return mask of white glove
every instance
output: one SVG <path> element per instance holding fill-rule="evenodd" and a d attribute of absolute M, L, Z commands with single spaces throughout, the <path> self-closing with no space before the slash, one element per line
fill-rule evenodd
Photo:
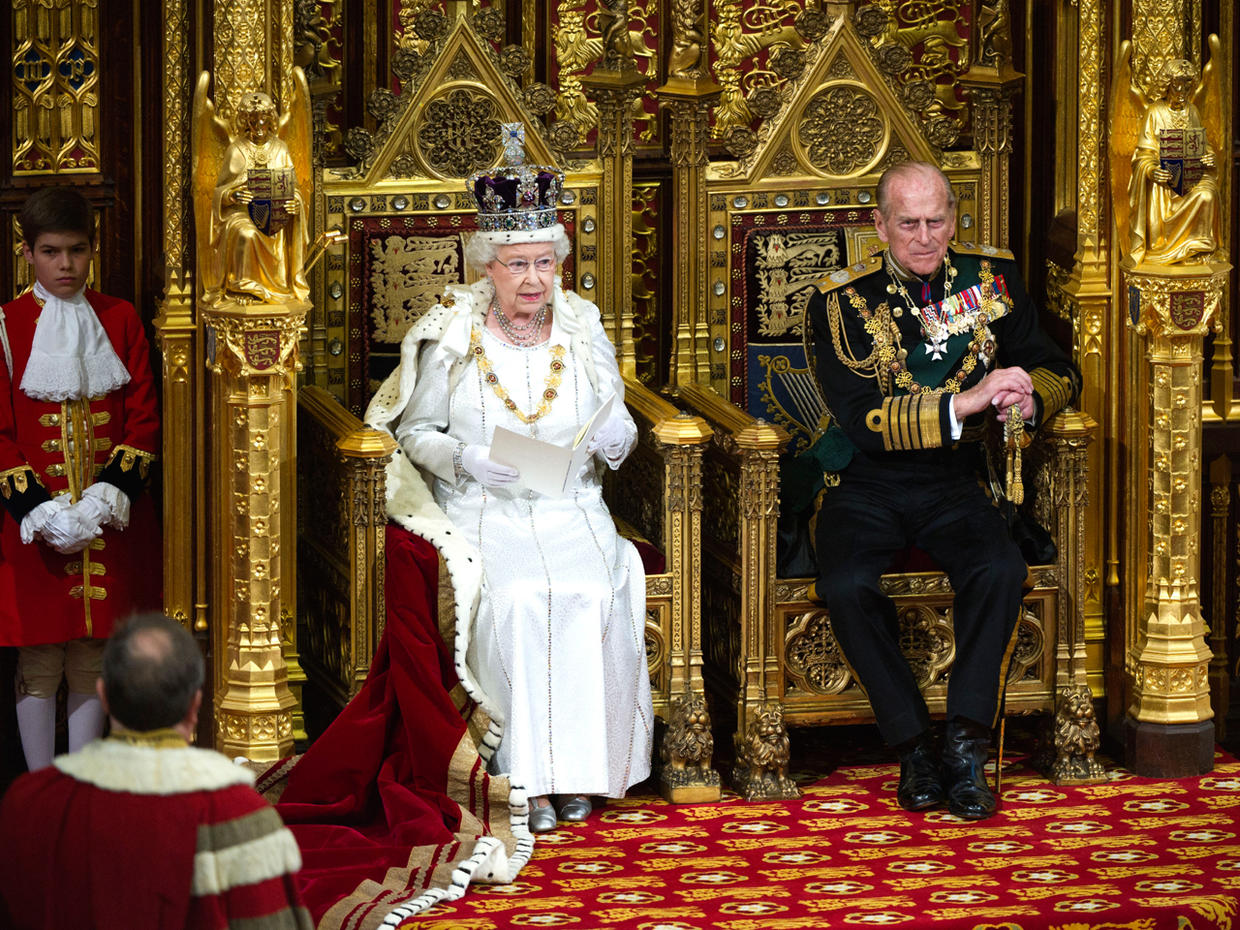
<path fill-rule="evenodd" d="M 98 523 L 89 520 L 73 506 L 62 508 L 49 520 L 43 529 L 42 536 L 49 546 L 61 554 L 68 555 L 79 552 L 100 535 L 100 528 Z"/>
<path fill-rule="evenodd" d="M 106 482 L 97 482 L 87 487 L 78 503 L 74 505 L 83 516 L 89 521 L 119 530 L 126 530 L 130 517 L 130 501 L 128 496 L 114 485 Z"/>
<path fill-rule="evenodd" d="M 67 506 L 67 500 L 63 498 L 56 498 L 38 505 L 29 512 L 23 519 L 20 525 L 21 540 L 25 544 L 31 544 L 36 538 L 40 538 L 46 525 L 53 517 Z"/>
<path fill-rule="evenodd" d="M 476 480 L 486 487 L 505 486 L 515 483 L 520 476 L 517 469 L 493 461 L 489 456 L 489 447 L 474 444 L 466 446 L 461 455 L 462 467 Z"/>
<path fill-rule="evenodd" d="M 599 451 L 611 463 L 621 459 L 626 452 L 629 438 L 625 420 L 621 417 L 613 416 L 607 419 L 592 437 L 587 451 L 592 454 Z"/>

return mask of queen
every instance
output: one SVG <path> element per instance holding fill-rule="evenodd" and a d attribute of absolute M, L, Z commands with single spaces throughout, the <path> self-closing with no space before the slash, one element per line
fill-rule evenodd
<path fill-rule="evenodd" d="M 475 610 L 457 610 L 457 672 L 490 715 L 500 736 L 491 764 L 529 792 L 531 831 L 551 831 L 559 820 L 583 820 L 592 812 L 591 796 L 620 797 L 650 772 L 653 719 L 644 644 L 645 590 L 643 566 L 633 545 L 619 536 L 601 495 L 600 469 L 619 467 L 635 444 L 637 429 L 624 404 L 623 382 L 597 306 L 562 287 L 558 270 L 571 245 L 555 211 L 563 176 L 552 169 L 516 164 L 470 178 L 469 188 L 478 201 L 478 231 L 465 245 L 466 262 L 483 275 L 472 287 L 452 287 L 404 338 L 400 368 L 375 397 L 366 421 L 391 429 L 407 457 L 425 477 L 437 505 L 480 563 L 480 591 Z M 589 443 L 590 458 L 562 497 L 529 491 L 517 470 L 494 460 L 490 448 L 496 427 L 566 446 L 613 394 L 612 411 Z"/>

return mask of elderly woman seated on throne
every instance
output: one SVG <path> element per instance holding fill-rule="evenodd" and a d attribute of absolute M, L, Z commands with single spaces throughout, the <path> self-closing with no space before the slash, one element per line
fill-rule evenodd
<path fill-rule="evenodd" d="M 623 404 L 623 382 L 597 306 L 562 288 L 556 269 L 571 247 L 555 211 L 563 176 L 550 169 L 517 165 L 469 180 L 479 202 L 478 231 L 466 246 L 466 260 L 484 276 L 471 287 L 452 287 L 404 338 L 401 366 L 376 396 L 366 421 L 392 430 L 409 460 L 420 470 L 464 551 L 441 548 L 453 576 L 457 604 L 456 665 L 463 684 L 502 735 L 490 765 L 525 787 L 531 800 L 530 827 L 534 832 L 551 831 L 559 820 L 584 820 L 591 811 L 590 795 L 617 797 L 649 775 L 653 719 L 644 645 L 645 589 L 642 563 L 632 544 L 619 537 L 602 497 L 598 468 L 619 466 L 636 442 L 636 427 Z M 613 394 L 611 410 L 588 443 L 589 458 L 561 496 L 530 490 L 518 470 L 491 456 L 496 428 L 567 447 Z M 461 582 L 480 560 L 479 595 L 471 611 Z M 399 503 L 389 504 L 391 516 L 418 532 L 417 519 L 402 522 Z"/>

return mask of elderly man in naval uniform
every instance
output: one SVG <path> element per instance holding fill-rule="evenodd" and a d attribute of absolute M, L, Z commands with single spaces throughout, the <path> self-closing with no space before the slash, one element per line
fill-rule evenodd
<path fill-rule="evenodd" d="M 880 731 L 901 759 L 898 801 L 907 810 L 925 810 L 946 801 L 949 812 L 970 821 L 990 817 L 997 804 L 983 776 L 1028 568 L 999 511 L 978 482 L 983 454 L 979 441 L 984 412 L 993 407 L 1002 421 L 1015 404 L 1028 428 L 1035 428 L 1071 401 L 1079 388 L 1079 372 L 1043 331 L 1010 251 L 953 243 L 956 198 L 947 177 L 930 163 L 904 162 L 887 170 L 879 181 L 874 222 L 885 251 L 828 277 L 808 303 L 815 371 L 835 425 L 843 431 L 852 460 L 840 471 L 840 483 L 825 494 L 817 523 L 818 595 L 829 608 L 835 637 L 869 697 Z M 928 709 L 901 650 L 895 605 L 878 587 L 895 554 L 912 545 L 924 551 L 947 573 L 955 593 L 953 620 L 957 651 L 948 682 L 946 730 L 941 755 L 936 752 Z"/>

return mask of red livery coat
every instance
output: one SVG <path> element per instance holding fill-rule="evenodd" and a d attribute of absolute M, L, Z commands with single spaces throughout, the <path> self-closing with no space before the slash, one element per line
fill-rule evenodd
<path fill-rule="evenodd" d="M 57 403 L 33 400 L 20 389 L 41 307 L 30 292 L 2 307 L 12 358 L 12 372 L 0 357 L 0 558 L 0 646 L 22 646 L 69 641 L 81 637 L 107 638 L 115 621 L 137 610 L 159 608 L 162 568 L 157 521 L 150 495 L 141 493 L 158 450 L 158 408 L 145 333 L 131 303 L 88 290 L 85 295 L 132 380 L 105 396 Z M 109 481 L 130 496 L 132 504 L 130 525 L 123 533 L 108 529 L 82 552 L 65 557 L 37 539 L 32 545 L 21 543 L 20 521 L 30 510 L 66 489 L 74 500 L 95 480 Z"/>

